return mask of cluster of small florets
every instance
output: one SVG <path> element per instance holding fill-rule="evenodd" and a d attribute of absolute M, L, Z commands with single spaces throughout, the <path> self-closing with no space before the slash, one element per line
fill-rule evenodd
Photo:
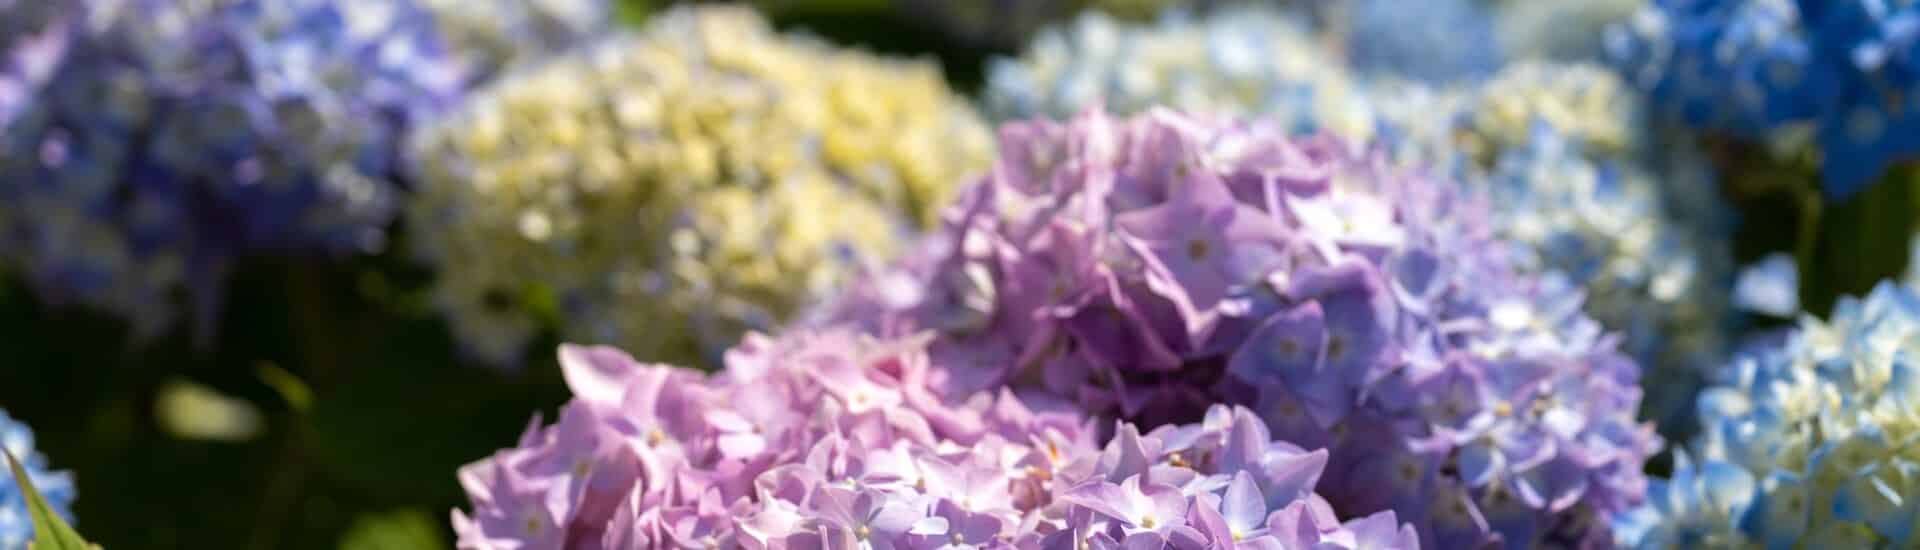
<path fill-rule="evenodd" d="M 11 10 L 68 4 L 89 16 L 40 87 L 0 137 L 0 246 L 24 277 L 50 301 L 82 303 L 131 318 L 137 335 L 154 335 L 169 324 L 187 291 L 202 317 L 212 317 L 223 277 L 241 255 L 271 253 L 344 253 L 378 249 L 397 204 L 397 137 L 414 117 L 433 110 L 458 92 L 462 75 L 445 59 L 431 18 L 412 3 L 359 0 L 243 0 L 183 3 L 143 0 L 123 2 L 13 2 Z"/>
<path fill-rule="evenodd" d="M 71 473 L 49 470 L 46 457 L 35 450 L 33 433 L 30 428 L 0 411 L 0 445 L 21 464 L 30 481 L 56 514 L 66 521 L 72 521 L 70 506 L 76 494 Z M 33 537 L 33 519 L 25 501 L 24 494 L 9 470 L 5 475 L 0 475 L 0 550 L 26 550 Z M 4 459 L 0 459 L 0 468 L 5 467 Z"/>
<path fill-rule="evenodd" d="M 1663 110 L 1694 126 L 1753 139 L 1771 139 L 1789 130 L 1809 128 L 1817 137 L 1822 156 L 1823 185 L 1830 196 L 1844 198 L 1870 184 L 1889 164 L 1920 155 L 1920 50 L 1920 3 L 1861 0 L 1822 2 L 1767 0 L 1701 0 L 1685 2 L 1656 2 L 1645 7 L 1630 23 L 1610 29 L 1609 52 L 1635 84 L 1644 88 Z"/>
<path fill-rule="evenodd" d="M 1915 495 L 1920 492 L 1920 455 L 1913 444 L 1920 431 L 1920 375 L 1908 359 L 1920 351 L 1920 297 L 1912 288 L 1885 281 L 1864 299 L 1843 298 L 1826 321 L 1804 316 L 1795 332 L 1743 355 L 1726 367 L 1716 385 L 1704 392 L 1699 403 L 1702 434 L 1684 455 L 1671 479 L 1653 481 L 1648 505 L 1618 522 L 1623 541 L 1646 549 L 1698 545 L 1833 548 L 1899 548 L 1915 542 Z"/>
<path fill-rule="evenodd" d="M 421 185 L 408 213 L 420 253 L 439 269 L 436 298 L 462 342 L 480 357 L 498 364 L 515 365 L 529 339 L 553 319 L 569 341 L 615 344 L 648 358 L 707 363 L 743 330 L 772 328 L 802 303 L 837 288 L 846 272 L 885 258 L 903 235 L 929 224 L 959 179 L 984 167 L 991 152 L 990 133 L 928 63 L 887 60 L 773 32 L 761 18 L 742 8 L 707 7 L 676 10 L 658 16 L 639 34 L 616 36 L 504 79 L 478 93 L 458 112 L 418 135 L 411 148 Z"/>
<path fill-rule="evenodd" d="M 1066 116 L 1098 103 L 1129 114 L 1159 103 L 1190 111 L 1273 116 L 1294 131 L 1332 131 L 1359 145 L 1384 147 L 1397 161 L 1422 163 L 1494 195 L 1495 235 L 1518 243 L 1522 270 L 1556 272 L 1588 291 L 1588 311 L 1608 326 L 1625 331 L 1625 347 L 1641 360 L 1659 367 L 1661 381 L 1697 381 L 1696 365 L 1722 362 L 1726 295 L 1720 289 L 1730 270 L 1729 252 L 1713 245 L 1725 231 L 1726 206 L 1714 193 L 1701 158 L 1685 147 L 1655 142 L 1642 120 L 1639 101 L 1614 72 L 1595 65 L 1525 62 L 1510 65 L 1480 83 L 1445 87 L 1379 80 L 1360 87 L 1296 19 L 1268 10 L 1241 10 L 1194 20 L 1170 19 L 1151 27 L 1121 24 L 1100 16 L 1085 16 L 1072 26 L 1047 32 L 1018 60 L 998 60 L 991 71 L 986 103 L 998 117 Z M 1661 383 L 1656 411 L 1687 410 L 1695 383 Z"/>
<path fill-rule="evenodd" d="M 1419 86 L 1378 87 L 1372 105 L 1379 124 L 1380 146 L 1398 160 L 1430 164 L 1493 197 L 1493 234 L 1510 244 L 1517 268 L 1578 287 L 1587 295 L 1585 310 L 1609 329 L 1623 333 L 1622 347 L 1647 366 L 1647 412 L 1655 419 L 1684 421 L 1701 379 L 1701 366 L 1724 361 L 1730 260 L 1724 240 L 1727 207 L 1713 194 L 1702 159 L 1685 147 L 1654 143 L 1627 88 L 1610 72 L 1593 65 L 1522 62 L 1509 66 L 1480 85 L 1437 90 Z M 1709 190 L 1705 195 L 1669 191 L 1678 186 Z"/>
<path fill-rule="evenodd" d="M 554 426 L 532 425 L 518 446 L 462 469 L 460 478 L 473 502 L 473 512 L 453 512 L 460 548 L 1038 548 L 1216 548 L 1235 543 L 1297 548 L 1416 549 L 1417 536 L 1390 511 L 1342 524 L 1313 489 L 1329 456 L 1271 439 L 1265 425 L 1247 409 L 1211 408 L 1202 423 L 1158 428 L 1144 435 L 1133 425 L 1120 425 L 1104 450 L 1094 444 L 1093 426 L 1065 405 L 1036 410 L 1008 391 L 947 401 L 926 391 L 926 382 L 942 370 L 916 341 L 875 341 L 840 330 L 795 333 L 778 340 L 752 335 L 727 355 L 726 370 L 712 375 L 637 362 L 613 348 L 563 347 L 560 362 L 575 396 Z"/>
<path fill-rule="evenodd" d="M 1488 226 L 1486 205 L 1458 185 L 1403 170 L 1332 137 L 1296 139 L 1271 123 L 1205 119 L 1159 110 L 1120 120 L 1094 110 L 1066 123 L 1036 121 L 1003 126 L 1000 164 L 950 215 L 948 227 L 908 263 L 875 276 L 826 313 L 886 333 L 936 332 L 929 353 L 951 373 L 931 388 L 942 395 L 966 395 L 1006 385 L 1065 397 L 1097 415 L 1112 415 L 1154 425 L 1191 421 L 1216 400 L 1252 404 L 1281 439 L 1329 449 L 1333 462 L 1319 488 L 1345 518 L 1390 509 L 1418 527 L 1425 542 L 1447 547 L 1500 539 L 1516 544 L 1605 540 L 1597 519 L 1636 501 L 1644 483 L 1639 466 L 1659 441 L 1635 421 L 1638 369 L 1581 309 L 1579 288 L 1518 275 Z"/>
<path fill-rule="evenodd" d="M 989 113 L 998 120 L 1015 120 L 1041 116 L 1067 118 L 1097 104 L 1118 113 L 1135 113 L 1157 105 L 1198 113 L 1238 114 L 1257 113 L 1280 117 L 1303 131 L 1326 129 L 1365 139 L 1374 124 L 1363 97 L 1342 64 L 1334 62 L 1301 17 L 1271 10 L 1233 9 L 1198 18 L 1168 17 L 1152 25 L 1125 23 L 1098 13 L 1087 13 L 1068 25 L 1043 31 L 1019 58 L 992 60 L 984 102 Z"/>

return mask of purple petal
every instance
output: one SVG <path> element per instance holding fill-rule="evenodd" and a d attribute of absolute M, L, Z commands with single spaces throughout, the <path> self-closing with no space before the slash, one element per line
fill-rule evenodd
<path fill-rule="evenodd" d="M 1223 517 L 1233 533 L 1245 534 L 1258 528 L 1261 522 L 1265 520 L 1268 514 L 1268 503 L 1253 479 L 1247 472 L 1242 471 L 1235 474 L 1225 493 L 1222 505 Z"/>

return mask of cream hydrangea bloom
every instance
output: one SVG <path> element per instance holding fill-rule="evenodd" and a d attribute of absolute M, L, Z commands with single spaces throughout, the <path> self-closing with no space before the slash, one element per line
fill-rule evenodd
<path fill-rule="evenodd" d="M 619 35 L 508 77 L 480 94 L 456 116 L 416 137 L 413 148 L 423 186 L 409 213 L 418 250 L 442 272 L 435 297 L 462 339 L 481 357 L 509 364 L 544 323 L 560 320 L 559 334 L 570 341 L 618 344 L 649 360 L 695 361 L 744 329 L 769 327 L 864 263 L 886 257 L 900 239 L 932 221 L 953 187 L 985 166 L 993 145 L 986 127 L 944 83 L 931 63 L 891 60 L 778 33 L 745 8 L 707 7 L 668 11 L 637 34 Z"/>

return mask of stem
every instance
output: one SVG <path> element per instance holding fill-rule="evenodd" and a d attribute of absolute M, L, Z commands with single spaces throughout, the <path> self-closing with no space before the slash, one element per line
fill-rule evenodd
<path fill-rule="evenodd" d="M 340 366 L 344 365 L 342 347 L 350 341 L 338 321 L 340 312 L 327 297 L 327 288 L 319 271 L 310 267 L 296 265 L 288 270 L 285 288 L 291 311 L 291 338 L 298 361 L 297 368 L 305 372 L 309 387 L 322 388 Z M 277 547 L 279 542 L 275 538 L 295 507 L 309 466 L 302 451 L 312 435 L 306 411 L 290 403 L 292 417 L 267 489 L 262 498 L 261 517 L 250 538 L 249 549 L 264 550 Z"/>

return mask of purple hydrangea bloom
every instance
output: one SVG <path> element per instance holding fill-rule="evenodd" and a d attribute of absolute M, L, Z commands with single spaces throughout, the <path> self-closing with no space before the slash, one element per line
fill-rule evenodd
<path fill-rule="evenodd" d="M 991 175 L 970 191 L 917 256 L 878 274 L 820 312 L 821 318 L 858 323 L 886 335 L 933 334 L 928 353 L 948 372 L 927 390 L 950 398 L 1006 387 L 1071 399 L 1091 413 L 1154 425 L 1194 422 L 1219 401 L 1250 405 L 1277 438 L 1331 453 L 1317 487 L 1344 519 L 1390 510 L 1414 524 L 1424 544 L 1444 547 L 1500 541 L 1511 547 L 1606 542 L 1601 518 L 1642 499 L 1641 463 L 1661 444 L 1649 426 L 1635 424 L 1639 369 L 1602 327 L 1581 312 L 1581 288 L 1520 273 L 1491 235 L 1485 199 L 1427 173 L 1390 165 L 1384 150 L 1360 149 L 1334 136 L 1295 138 L 1276 122 L 1201 118 L 1164 110 L 1118 119 L 1093 109 L 1065 124 L 1038 120 L 1002 128 L 1002 159 Z"/>
<path fill-rule="evenodd" d="M 437 109 L 459 92 L 465 78 L 444 51 L 432 17 L 410 2 L 359 0 L 224 0 L 216 3 L 130 0 L 123 2 L 15 2 L 9 11 L 61 4 L 87 16 L 42 85 L 0 135 L 0 248 L 28 282 L 50 301 L 85 304 L 130 318 L 139 336 L 155 336 L 177 316 L 178 292 L 185 288 L 203 322 L 213 315 L 224 275 L 242 254 L 355 253 L 380 248 L 398 199 L 397 138 L 417 116 Z"/>
<path fill-rule="evenodd" d="M 878 548 L 882 549 L 1135 547 L 1142 548 L 1418 548 L 1418 534 L 1390 511 L 1343 523 L 1313 489 L 1328 463 L 1328 453 L 1278 441 L 1252 410 L 1215 405 L 1193 424 L 1163 426 L 1144 434 L 1133 424 L 1118 424 L 1105 447 L 1094 445 L 1095 426 L 1067 404 L 1004 390 L 951 400 L 926 392 L 927 382 L 945 375 L 919 338 L 884 342 L 839 329 L 798 332 L 776 339 L 753 335 L 728 353 L 726 370 L 711 375 L 659 365 L 642 365 L 613 348 L 563 347 L 559 359 L 574 396 L 555 425 L 542 426 L 537 418 L 517 446 L 463 468 L 459 477 L 474 506 L 452 514 L 459 548 Z"/>

